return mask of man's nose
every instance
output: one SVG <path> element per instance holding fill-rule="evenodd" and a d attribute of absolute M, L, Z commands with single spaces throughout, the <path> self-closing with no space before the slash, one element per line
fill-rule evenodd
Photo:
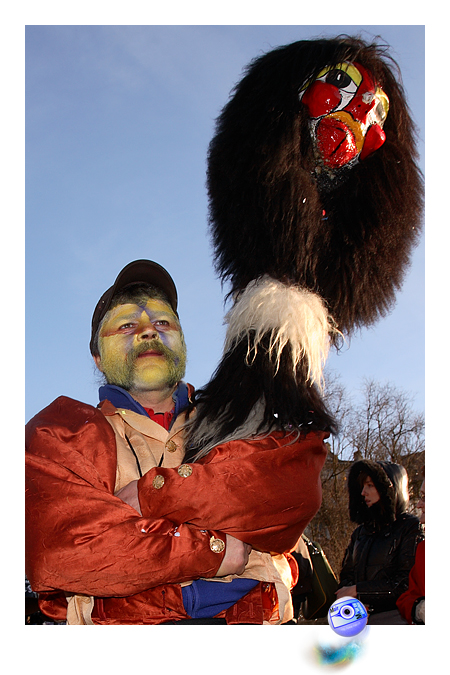
<path fill-rule="evenodd" d="M 138 336 L 137 336 L 139 340 L 146 340 L 153 339 L 158 337 L 158 333 L 155 327 L 148 317 L 147 319 L 142 319 L 138 328 Z"/>

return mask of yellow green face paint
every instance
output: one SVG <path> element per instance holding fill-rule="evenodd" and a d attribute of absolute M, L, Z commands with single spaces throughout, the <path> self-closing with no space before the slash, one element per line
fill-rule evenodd
<path fill-rule="evenodd" d="M 96 361 L 99 368 L 104 374 L 109 384 L 114 384 L 129 390 L 141 391 L 158 389 L 172 386 L 184 376 L 186 360 L 186 350 L 183 336 L 178 319 L 170 307 L 160 300 L 150 299 L 144 304 L 129 303 L 117 306 L 108 312 L 101 325 L 99 340 L 99 357 Z"/>

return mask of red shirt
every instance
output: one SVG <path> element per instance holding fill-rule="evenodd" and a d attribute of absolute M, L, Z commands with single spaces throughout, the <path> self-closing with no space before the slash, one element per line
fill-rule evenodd
<path fill-rule="evenodd" d="M 168 431 L 173 418 L 175 408 L 168 412 L 160 413 L 156 413 L 150 408 L 144 408 L 148 414 L 151 419 L 162 426 Z"/>

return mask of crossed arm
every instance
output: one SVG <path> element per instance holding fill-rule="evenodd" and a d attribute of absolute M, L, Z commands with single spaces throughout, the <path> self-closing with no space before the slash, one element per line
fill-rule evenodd
<path fill-rule="evenodd" d="M 127 596 L 163 584 L 224 575 L 243 568 L 251 546 L 270 552 L 281 553 L 293 548 L 304 527 L 320 506 L 320 473 L 326 454 L 321 436 L 302 444 L 288 443 L 282 439 L 267 439 L 260 444 L 243 443 L 236 447 L 225 447 L 217 462 L 193 465 L 192 477 L 184 479 L 173 469 L 153 469 L 119 495 L 113 495 L 116 469 L 115 441 L 112 429 L 100 411 L 84 404 L 61 397 L 27 424 L 27 575 L 36 591 L 51 591 L 56 589 L 98 596 Z M 215 552 L 209 545 L 211 537 L 221 538 L 227 544 L 225 551 Z M 164 490 L 155 490 L 151 482 L 157 472 L 166 475 Z"/>
<path fill-rule="evenodd" d="M 226 534 L 226 542 L 225 554 L 220 566 L 215 576 L 222 577 L 232 574 L 242 574 L 248 561 L 248 558 L 251 550 L 251 546 L 230 535 Z M 138 493 L 138 481 L 136 480 L 131 482 L 123 488 L 114 494 L 137 511 L 141 515 Z"/>

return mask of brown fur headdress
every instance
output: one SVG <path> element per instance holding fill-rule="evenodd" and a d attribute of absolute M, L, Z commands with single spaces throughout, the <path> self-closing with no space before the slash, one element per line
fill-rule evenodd
<path fill-rule="evenodd" d="M 210 224 L 216 269 L 223 282 L 229 282 L 234 304 L 227 316 L 228 330 L 224 354 L 210 382 L 196 394 L 197 414 L 191 428 L 189 457 L 199 458 L 221 440 L 267 433 L 274 429 L 306 431 L 310 429 L 337 430 L 323 400 L 320 387 L 321 366 L 330 344 L 336 344 L 340 336 L 369 325 L 389 311 L 401 284 L 422 225 L 423 179 L 416 163 L 415 133 L 396 65 L 380 47 L 352 37 L 300 41 L 274 50 L 252 61 L 218 119 L 216 131 L 209 148 L 207 180 L 210 204 Z M 325 70 L 341 64 L 354 64 L 368 71 L 389 99 L 389 112 L 384 123 L 385 143 L 372 154 L 335 170 L 320 164 L 311 132 L 309 111 L 302 101 L 302 90 Z"/>
<path fill-rule="evenodd" d="M 216 133 L 210 144 L 208 160 L 208 186 L 210 205 L 210 224 L 217 270 L 222 280 L 230 282 L 232 294 L 242 290 L 251 281 L 265 274 L 290 282 L 317 293 L 322 297 L 339 329 L 346 334 L 359 327 L 369 325 L 388 312 L 400 287 L 421 227 L 423 190 L 422 178 L 416 163 L 415 133 L 396 65 L 385 53 L 385 49 L 354 38 L 343 38 L 300 41 L 277 49 L 253 60 L 218 119 Z M 390 105 L 384 128 L 386 140 L 383 146 L 366 159 L 331 176 L 318 168 L 310 135 L 308 114 L 299 95 L 302 87 L 325 67 L 343 62 L 357 63 L 369 71 L 388 96 Z"/>

